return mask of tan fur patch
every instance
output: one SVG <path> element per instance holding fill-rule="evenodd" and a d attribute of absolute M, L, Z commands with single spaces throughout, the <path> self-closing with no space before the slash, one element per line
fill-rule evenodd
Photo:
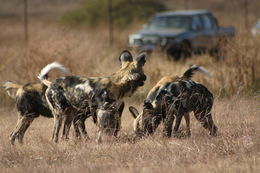
<path fill-rule="evenodd" d="M 22 96 L 24 92 L 23 88 L 20 88 L 17 90 L 16 97 L 21 97 Z"/>
<path fill-rule="evenodd" d="M 16 95 L 18 89 L 22 87 L 22 85 L 16 84 L 12 82 L 7 81 L 9 82 L 5 82 L 3 86 L 7 93 L 11 98 L 15 99 Z"/>

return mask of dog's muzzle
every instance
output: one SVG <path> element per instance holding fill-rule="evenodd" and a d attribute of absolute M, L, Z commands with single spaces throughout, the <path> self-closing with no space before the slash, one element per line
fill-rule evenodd
<path fill-rule="evenodd" d="M 146 75 L 142 75 L 140 78 L 139 86 L 143 86 L 145 81 L 146 81 Z"/>

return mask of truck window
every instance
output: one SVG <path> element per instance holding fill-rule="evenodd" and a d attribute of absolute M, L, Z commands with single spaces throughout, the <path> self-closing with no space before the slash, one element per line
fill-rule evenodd
<path fill-rule="evenodd" d="M 149 23 L 147 27 L 148 30 L 155 30 L 172 29 L 180 29 L 189 30 L 191 26 L 190 27 L 191 19 L 192 18 L 185 16 L 180 16 L 175 15 L 171 16 L 162 16 L 153 18 Z"/>
<path fill-rule="evenodd" d="M 211 17 L 207 15 L 202 15 L 201 17 L 204 29 L 207 30 L 213 29 L 214 27 L 213 23 L 212 22 Z"/>
<path fill-rule="evenodd" d="M 192 21 L 192 30 L 197 31 L 202 29 L 202 24 L 200 18 L 197 16 L 193 16 Z"/>

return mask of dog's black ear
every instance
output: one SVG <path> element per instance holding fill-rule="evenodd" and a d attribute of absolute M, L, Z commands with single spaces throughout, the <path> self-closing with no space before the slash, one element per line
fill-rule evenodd
<path fill-rule="evenodd" d="M 152 104 L 149 102 L 145 101 L 143 105 L 143 108 L 153 110 L 154 109 Z"/>
<path fill-rule="evenodd" d="M 134 107 L 132 105 L 131 107 L 130 105 L 129 110 L 134 118 L 136 119 L 139 114 L 138 110 Z"/>
<path fill-rule="evenodd" d="M 123 50 L 125 51 L 122 51 L 119 57 L 119 61 L 121 62 L 122 65 L 124 62 L 132 62 L 133 60 L 132 54 L 127 50 Z"/>
<path fill-rule="evenodd" d="M 138 64 L 138 65 L 143 66 L 144 66 L 145 62 L 146 64 L 146 59 L 148 54 L 145 52 L 140 53 L 137 57 L 136 60 Z"/>

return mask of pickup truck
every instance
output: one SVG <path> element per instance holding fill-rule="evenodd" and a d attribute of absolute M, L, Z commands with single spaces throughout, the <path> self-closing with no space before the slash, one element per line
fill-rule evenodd
<path fill-rule="evenodd" d="M 207 10 L 188 10 L 186 11 L 180 11 L 164 12 L 155 14 L 149 22 L 145 24 L 143 29 L 135 34 L 129 35 L 129 47 L 137 50 L 138 51 L 145 51 L 150 52 L 159 47 L 168 54 L 167 55 L 175 60 L 178 60 L 183 57 L 186 58 L 191 56 L 192 54 L 208 52 L 213 56 L 219 55 L 221 41 L 226 40 L 230 37 L 235 36 L 235 29 L 232 27 L 219 27 L 216 17 L 214 17 L 212 13 Z"/>

